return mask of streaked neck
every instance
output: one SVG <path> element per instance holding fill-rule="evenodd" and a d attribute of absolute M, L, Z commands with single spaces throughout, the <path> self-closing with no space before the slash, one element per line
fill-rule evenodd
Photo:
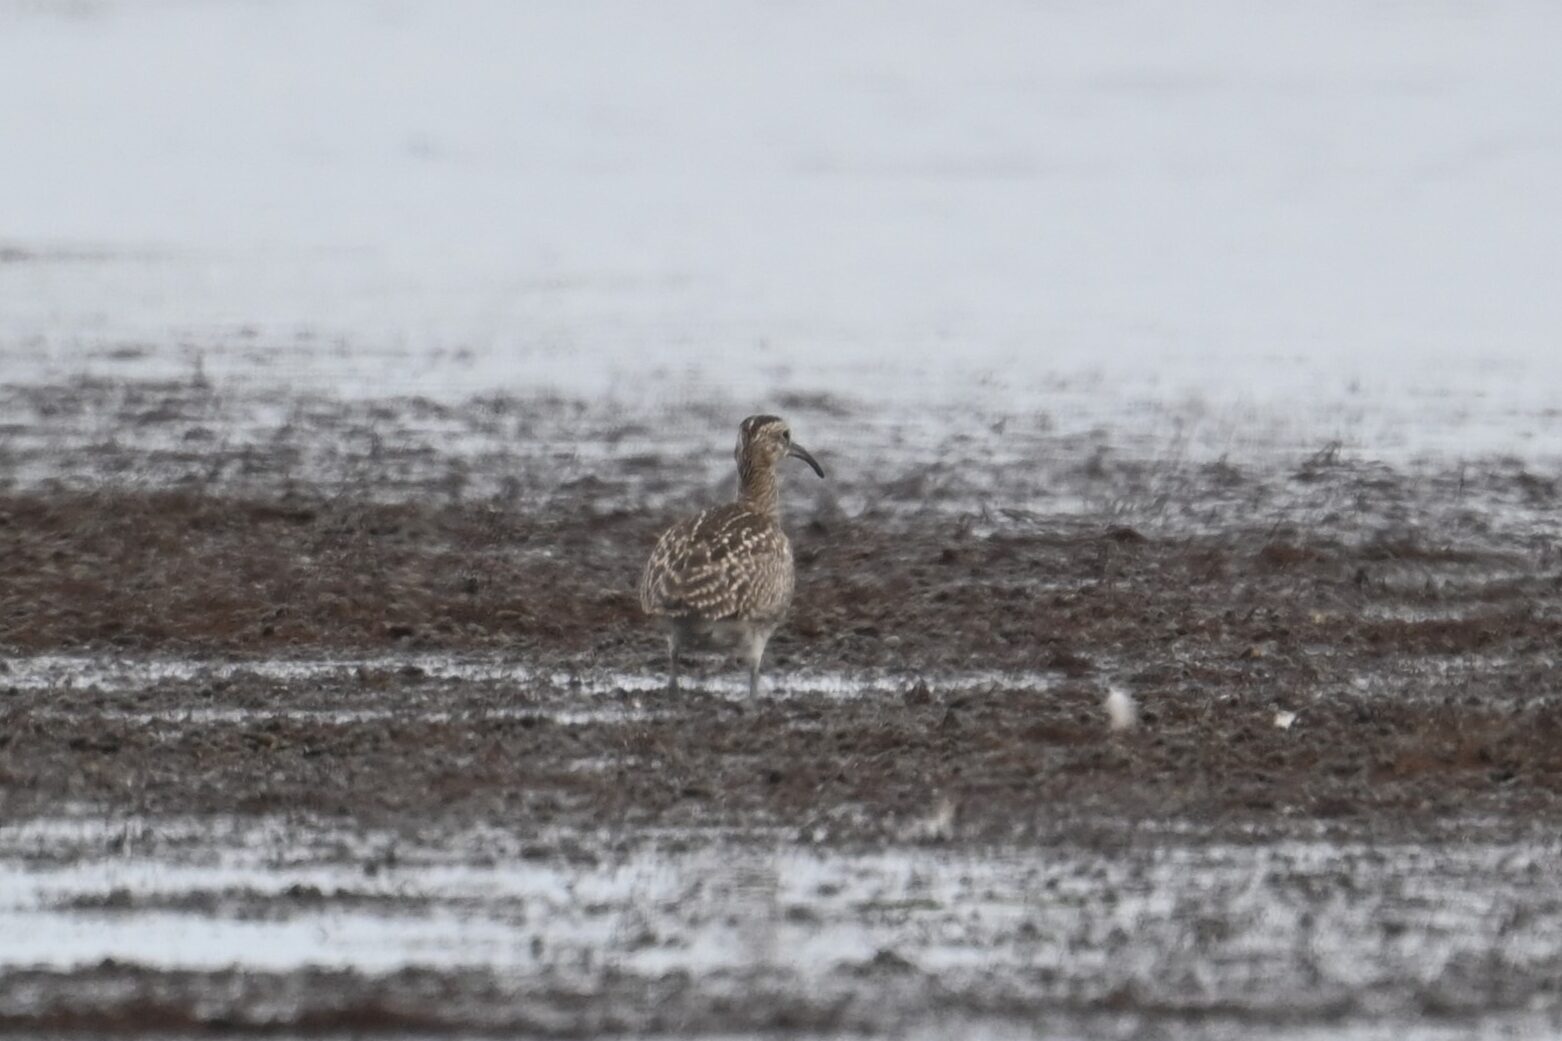
<path fill-rule="evenodd" d="M 745 463 L 739 463 L 740 490 L 739 501 L 751 510 L 773 517 L 779 517 L 779 502 L 778 483 L 774 467 Z"/>

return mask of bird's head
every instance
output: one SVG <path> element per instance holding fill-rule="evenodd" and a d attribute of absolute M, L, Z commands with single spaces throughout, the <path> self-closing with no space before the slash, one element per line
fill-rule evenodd
<path fill-rule="evenodd" d="M 745 419 L 741 425 L 735 454 L 740 470 L 756 467 L 770 470 L 783 458 L 788 456 L 802 460 L 822 479 L 825 475 L 822 467 L 808 451 L 793 441 L 788 424 L 780 418 L 772 415 L 754 415 Z"/>

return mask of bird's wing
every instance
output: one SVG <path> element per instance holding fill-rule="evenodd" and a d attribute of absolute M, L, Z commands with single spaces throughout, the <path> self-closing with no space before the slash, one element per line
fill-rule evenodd
<path fill-rule="evenodd" d="M 783 612 L 794 590 L 791 546 L 780 526 L 771 518 L 734 504 L 706 511 L 671 528 L 657 541 L 640 583 L 641 606 L 647 613 L 661 615 L 691 615 L 708 620 L 769 617 Z"/>

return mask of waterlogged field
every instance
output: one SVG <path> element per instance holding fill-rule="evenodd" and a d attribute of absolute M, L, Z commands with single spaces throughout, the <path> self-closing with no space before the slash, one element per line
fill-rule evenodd
<path fill-rule="evenodd" d="M 624 3 L 0 1 L 0 1032 L 18 1035 L 1331 1038 L 1550 1038 L 1562 1033 L 1562 519 L 1562 298 L 1548 281 L 1562 265 L 1556 5 L 1518 0 L 1473 5 Z M 799 568 L 796 612 L 770 646 L 767 696 L 750 701 L 740 671 L 706 661 L 674 699 L 633 585 L 662 526 L 733 491 L 730 448 L 743 415 L 779 411 L 831 475 L 789 474 L 784 498 Z M 1107 699 L 1137 706 L 1137 727 L 1111 728 Z"/>
<path fill-rule="evenodd" d="M 1514 458 L 1391 466 L 1333 444 L 1236 461 L 1141 457 L 1030 417 L 902 416 L 867 401 L 795 398 L 786 410 L 832 471 L 828 483 L 795 474 L 787 488 L 800 574 L 796 617 L 773 643 L 768 695 L 750 702 L 741 672 L 709 661 L 679 698 L 664 694 L 661 640 L 641 621 L 632 586 L 655 532 L 690 502 L 726 496 L 724 408 L 702 421 L 557 399 L 312 401 L 257 429 L 246 388 L 126 381 L 12 388 L 0 576 L 0 1023 L 15 1031 L 532 1033 L 1022 1035 L 1036 1027 L 1083 1036 L 1546 1036 L 1561 1008 L 1562 700 L 1553 677 L 1562 621 L 1554 478 Z M 1137 702 L 1139 727 L 1112 731 L 1103 700 L 1115 689 Z"/>

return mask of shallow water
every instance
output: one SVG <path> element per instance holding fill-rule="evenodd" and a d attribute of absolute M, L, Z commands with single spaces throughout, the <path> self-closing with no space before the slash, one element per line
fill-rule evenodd
<path fill-rule="evenodd" d="M 1438 9 L 1215 3 L 1188 9 L 913 5 L 915 9 L 747 2 L 726 16 L 680 2 L 654 16 L 613 0 L 540 8 L 467 0 L 454 17 L 435 4 L 140 4 L 0 5 L 0 114 L 14 152 L 31 156 L 0 203 L 0 356 L 9 383 L 209 381 L 219 392 L 270 398 L 220 437 L 281 426 L 309 395 L 454 401 L 546 391 L 683 421 L 654 423 L 651 440 L 679 441 L 717 412 L 740 415 L 799 394 L 936 417 L 934 425 L 979 438 L 986 423 L 1044 415 L 1061 435 L 1110 428 L 1116 447 L 1170 446 L 1201 460 L 1315 450 L 1332 440 L 1401 462 L 1418 456 L 1562 458 L 1554 405 L 1562 309 L 1538 274 L 1559 268 L 1558 242 L 1533 215 L 1555 209 L 1562 153 L 1548 128 L 1562 88 L 1552 53 L 1556 11 L 1534 0 Z M 816 425 L 825 447 L 850 444 L 858 429 Z M 90 420 L 73 437 L 137 437 Z M 429 420 L 423 428 L 461 455 L 461 439 Z"/>
<path fill-rule="evenodd" d="M 403 676 L 436 684 L 506 686 L 535 697 L 536 692 L 567 693 L 572 697 L 622 693 L 659 693 L 666 689 L 666 674 L 617 671 L 600 667 L 571 673 L 554 668 L 535 668 L 497 655 L 478 658 L 432 653 L 319 659 L 297 658 L 248 659 L 233 661 L 158 656 L 113 658 L 83 655 L 31 655 L 6 658 L 3 680 L 13 697 L 64 691 L 116 693 L 177 685 L 209 684 L 240 679 L 326 688 L 360 684 L 365 677 Z M 778 698 L 801 695 L 849 698 L 899 693 L 918 682 L 917 673 L 884 669 L 833 670 L 806 668 L 789 670 L 767 683 L 766 696 Z M 1056 683 L 1056 675 L 1039 671 L 988 669 L 939 672 L 939 689 L 957 692 L 999 687 L 1044 692 Z M 747 698 L 747 678 L 742 669 L 709 662 L 684 680 L 687 689 Z"/>
<path fill-rule="evenodd" d="M 530 836 L 483 830 L 431 847 L 386 834 L 346 834 L 296 817 L 244 821 L 42 820 L 0 831 L 0 968 L 93 966 L 106 958 L 170 971 L 238 968 L 273 973 L 315 968 L 513 972 L 549 978 L 556 986 L 590 988 L 606 974 L 744 979 L 749 985 L 818 999 L 878 978 L 936 978 L 945 993 L 1073 1005 L 1121 992 L 1148 1008 L 1214 1008 L 1262 1016 L 1346 1008 L 1362 1019 L 1433 992 L 1452 1007 L 1487 1001 L 1495 991 L 1547 994 L 1562 964 L 1554 938 L 1562 927 L 1562 887 L 1549 867 L 1562 850 L 1554 836 L 1511 836 L 1476 822 L 1429 837 L 1431 844 L 1310 839 L 1210 844 L 1177 829 L 1107 830 L 1095 843 L 965 849 L 907 847 L 857 852 L 665 832 L 616 849 L 613 834 L 582 835 L 574 857 L 519 855 Z M 1358 1036 L 1347 1017 L 1340 1036 Z"/>

